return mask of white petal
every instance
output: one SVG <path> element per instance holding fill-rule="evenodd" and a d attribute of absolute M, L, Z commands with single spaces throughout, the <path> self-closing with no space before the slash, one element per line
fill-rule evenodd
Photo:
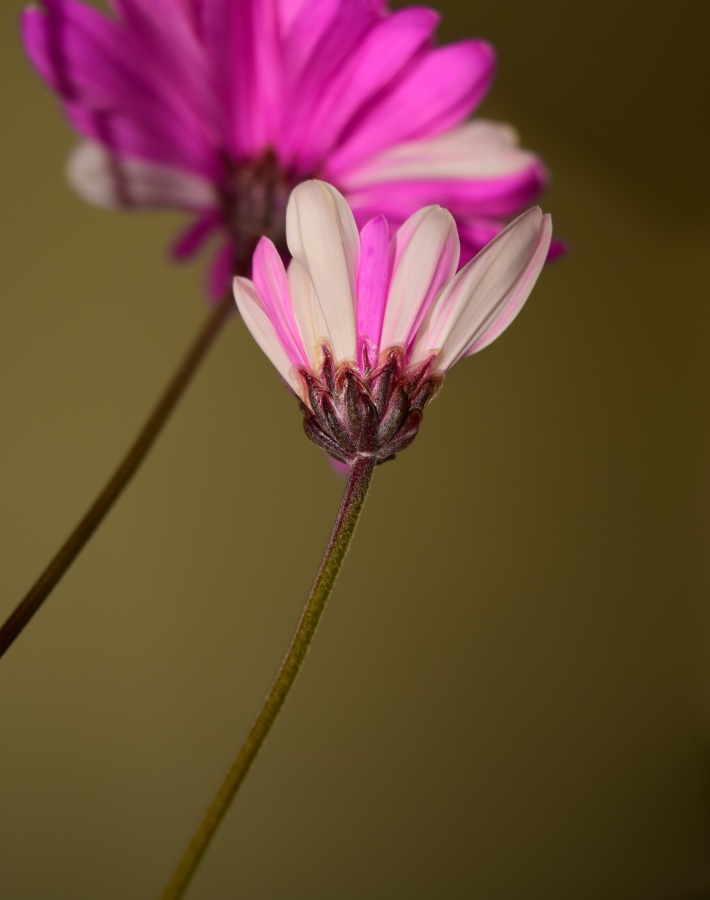
<path fill-rule="evenodd" d="M 242 277 L 234 278 L 234 295 L 239 311 L 246 326 L 258 344 L 276 368 L 281 376 L 293 387 L 296 392 L 300 392 L 300 380 L 293 375 L 294 368 L 286 352 L 278 338 L 275 330 L 250 280 Z"/>
<path fill-rule="evenodd" d="M 544 264 L 549 247 L 552 230 L 550 215 L 543 216 L 538 207 L 525 212 L 499 234 L 466 266 L 461 270 L 442 293 L 423 322 L 413 350 L 412 363 L 417 363 L 438 350 L 436 368 L 445 372 L 462 357 L 482 349 L 494 340 L 515 318 L 529 295 Z"/>
<path fill-rule="evenodd" d="M 459 241 L 455 221 L 449 212 L 437 206 L 430 206 L 418 211 L 405 222 L 393 238 L 395 245 L 395 258 L 382 331 L 380 346 L 383 350 L 395 346 L 407 348 L 429 306 L 437 294 L 451 278 L 456 270 L 459 256 Z"/>
<path fill-rule="evenodd" d="M 310 277 L 328 330 L 328 334 L 336 361 L 354 358 L 356 349 L 356 305 L 355 282 L 359 257 L 359 236 L 353 215 L 345 200 L 335 188 L 321 181 L 307 181 L 296 187 L 292 193 L 287 209 L 286 220 L 287 243 L 292 256 L 306 271 Z"/>
<path fill-rule="evenodd" d="M 518 147 L 518 135 L 510 125 L 479 119 L 475 119 L 434 138 L 399 144 L 365 160 L 363 164 L 346 173 L 343 184 L 349 191 L 383 182 L 428 179 L 488 179 L 513 174 L 525 168 L 535 161 L 535 155 Z"/>
<path fill-rule="evenodd" d="M 216 206 L 218 199 L 211 182 L 174 168 L 134 159 L 112 155 L 99 145 L 92 142 L 83 142 L 76 147 L 69 158 L 67 166 L 68 181 L 81 197 L 94 205 L 105 208 L 142 207 L 155 209 L 172 208 L 201 210 Z"/>
<path fill-rule="evenodd" d="M 303 267 L 293 259 L 288 268 L 288 275 L 289 289 L 293 304 L 294 315 L 300 332 L 301 342 L 310 363 L 311 368 L 315 370 L 319 368 L 321 361 L 319 350 L 323 343 L 328 340 L 328 329 L 317 299 L 309 276 Z"/>

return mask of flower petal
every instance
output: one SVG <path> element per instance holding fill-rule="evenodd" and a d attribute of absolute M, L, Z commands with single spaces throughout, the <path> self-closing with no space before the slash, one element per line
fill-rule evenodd
<path fill-rule="evenodd" d="M 322 79 L 333 74 L 338 63 L 343 61 L 357 44 L 363 33 L 382 16 L 382 11 L 377 8 L 378 4 L 362 0 L 302 0 L 297 4 L 277 0 L 279 6 L 285 66 L 294 85 L 309 82 L 308 69 L 322 85 Z"/>
<path fill-rule="evenodd" d="M 456 217 L 473 216 L 507 217 L 538 196 L 547 182 L 547 173 L 536 155 L 517 147 L 517 136 L 511 127 L 478 119 L 436 137 L 397 145 L 371 158 L 349 171 L 339 183 L 346 192 L 353 208 L 367 210 L 377 207 L 389 218 L 402 219 L 414 208 L 436 202 L 448 208 Z"/>
<path fill-rule="evenodd" d="M 252 279 L 263 306 L 272 323 L 284 349 L 292 364 L 296 366 L 308 366 L 308 359 L 303 348 L 298 325 L 294 316 L 293 306 L 283 262 L 276 248 L 270 239 L 263 237 L 259 242 L 253 256 L 252 269 Z"/>
<path fill-rule="evenodd" d="M 159 47 L 155 49 L 156 63 L 145 66 L 145 54 L 135 33 L 101 13 L 73 0 L 45 0 L 46 10 L 28 9 L 22 17 L 23 38 L 29 55 L 41 75 L 64 99 L 73 123 L 84 135 L 92 137 L 111 147 L 117 147 L 115 140 L 103 139 L 103 131 L 112 137 L 114 117 L 129 123 L 129 133 L 139 134 L 156 148 L 164 147 L 163 154 L 151 157 L 156 162 L 175 163 L 215 179 L 222 170 L 209 129 L 209 109 L 205 109 L 204 94 L 195 94 L 193 81 L 185 76 L 186 63 L 169 65 L 162 60 Z"/>
<path fill-rule="evenodd" d="M 361 247 L 357 281 L 357 332 L 359 340 L 365 339 L 369 344 L 375 359 L 378 354 L 383 321 L 386 306 L 392 260 L 388 221 L 381 215 L 369 221 L 362 230 L 360 236 Z"/>
<path fill-rule="evenodd" d="M 510 174 L 524 168 L 534 155 L 519 148 L 517 133 L 510 125 L 477 118 L 435 137 L 401 143 L 365 160 L 348 172 L 343 183 L 350 189 L 390 180 L 427 178 L 488 179 Z"/>
<path fill-rule="evenodd" d="M 380 345 L 383 350 L 399 345 L 406 350 L 429 306 L 438 293 L 451 278 L 456 270 L 459 256 L 459 242 L 455 221 L 449 212 L 437 206 L 430 206 L 419 211 L 409 218 L 394 236 L 395 256 L 383 325 Z"/>
<path fill-rule="evenodd" d="M 198 127 L 210 129 L 215 119 L 215 106 L 208 73 L 208 61 L 196 27 L 194 11 L 185 0 L 115 0 L 114 5 L 122 22 L 121 41 L 134 60 L 151 59 L 150 80 L 152 85 L 162 96 L 176 94 L 181 105 L 187 103 L 187 111 Z"/>
<path fill-rule="evenodd" d="M 176 207 L 193 210 L 213 209 L 218 203 L 218 198 L 212 184 L 208 181 L 175 168 L 139 160 L 115 156 L 96 143 L 85 141 L 76 147 L 68 159 L 67 176 L 72 187 L 88 202 L 103 208 L 146 208 L 159 209 Z"/>
<path fill-rule="evenodd" d="M 298 392 L 299 388 L 299 380 L 292 375 L 293 366 L 261 301 L 251 281 L 242 277 L 234 278 L 234 294 L 237 306 L 246 326 L 262 350 L 272 362 L 283 379 L 288 383 Z"/>
<path fill-rule="evenodd" d="M 324 173 L 338 183 L 345 182 L 349 170 L 370 155 L 395 144 L 441 133 L 459 123 L 469 115 L 487 92 L 493 77 L 495 57 L 491 46 L 482 41 L 464 41 L 448 46 L 435 48 L 422 55 L 389 90 L 384 90 L 381 99 L 373 103 L 368 112 L 328 162 Z"/>
<path fill-rule="evenodd" d="M 338 145 L 342 135 L 356 119 L 359 111 L 379 93 L 387 88 L 431 37 L 440 17 L 433 11 L 419 6 L 394 12 L 365 31 L 372 23 L 371 16 L 340 29 L 345 51 L 341 58 L 334 60 L 320 52 L 315 54 L 312 63 L 294 85 L 294 98 L 289 105 L 288 130 L 282 150 L 286 158 L 300 171 L 314 171 L 321 166 L 333 147 Z M 327 34 L 329 45 L 332 36 Z"/>
<path fill-rule="evenodd" d="M 291 260 L 287 274 L 290 294 L 293 302 L 293 310 L 298 326 L 302 345 L 311 369 L 316 370 L 321 364 L 320 348 L 324 342 L 328 340 L 328 329 L 315 293 L 311 279 L 305 269 L 297 261 Z"/>
<path fill-rule="evenodd" d="M 170 252 L 172 258 L 178 261 L 190 259 L 202 249 L 208 240 L 221 226 L 221 215 L 217 209 L 212 209 L 200 214 L 181 230 L 173 240 Z"/>
<path fill-rule="evenodd" d="M 544 214 L 536 207 L 525 212 L 506 228 L 473 260 L 458 273 L 431 308 L 419 332 L 412 352 L 412 365 L 438 351 L 436 368 L 445 372 L 464 356 L 476 352 L 491 343 L 515 318 L 529 295 L 544 264 L 550 244 L 552 229 L 550 216 Z"/>
<path fill-rule="evenodd" d="M 225 137 L 232 155 L 238 159 L 255 155 L 275 138 L 279 99 L 283 92 L 282 56 L 280 52 L 276 0 L 212 0 L 204 6 L 204 30 L 207 55 L 213 62 L 213 88 L 222 105 Z"/>
<path fill-rule="evenodd" d="M 218 304 L 227 296 L 234 276 L 234 249 L 231 241 L 226 240 L 217 250 L 207 270 L 207 292 L 212 304 Z"/>
<path fill-rule="evenodd" d="M 356 349 L 355 310 L 355 283 L 359 254 L 359 234 L 351 211 L 343 197 L 335 188 L 321 181 L 308 181 L 297 186 L 292 193 L 287 207 L 286 220 L 287 243 L 292 256 L 307 272 L 312 282 L 327 328 L 334 356 L 338 362 L 354 358 Z"/>

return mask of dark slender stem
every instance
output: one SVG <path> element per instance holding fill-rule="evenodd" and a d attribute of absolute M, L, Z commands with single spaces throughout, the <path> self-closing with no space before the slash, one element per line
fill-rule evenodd
<path fill-rule="evenodd" d="M 216 309 L 209 315 L 139 434 L 111 478 L 52 560 L 0 629 L 0 658 L 4 654 L 30 621 L 59 582 L 114 504 L 144 459 L 216 338 L 229 318 L 234 306 L 231 297 L 225 297 Z"/>
<path fill-rule="evenodd" d="M 371 458 L 362 458 L 353 465 L 332 533 L 312 589 L 301 616 L 294 636 L 268 693 L 225 777 L 161 896 L 161 900 L 181 900 L 207 849 L 265 739 L 292 686 L 307 652 L 348 549 L 369 488 L 375 464 Z"/>

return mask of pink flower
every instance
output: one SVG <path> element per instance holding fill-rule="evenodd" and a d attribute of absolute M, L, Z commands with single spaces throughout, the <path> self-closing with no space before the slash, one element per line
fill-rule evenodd
<path fill-rule="evenodd" d="M 469 258 L 499 231 L 503 223 L 537 196 L 547 177 L 538 157 L 519 148 L 512 128 L 484 120 L 465 122 L 489 89 L 494 73 L 494 50 L 482 40 L 468 40 L 438 48 L 432 43 L 439 15 L 421 6 L 390 12 L 382 0 L 112 0 L 114 19 L 75 0 L 42 0 L 42 9 L 29 8 L 23 15 L 23 39 L 36 69 L 60 96 L 71 125 L 87 140 L 76 149 L 69 163 L 69 179 L 82 196 L 101 207 L 176 208 L 192 213 L 192 223 L 173 245 L 176 258 L 189 258 L 216 232 L 222 243 L 212 268 L 212 293 L 220 297 L 234 268 L 245 272 L 258 237 L 266 233 L 284 253 L 283 215 L 289 191 L 299 182 L 317 176 L 336 184 L 349 199 L 357 221 L 362 225 L 378 210 L 396 227 L 420 206 L 439 201 L 451 209 L 458 225 L 464 260 Z"/>
<path fill-rule="evenodd" d="M 321 181 L 309 181 L 293 189 L 286 213 L 287 244 L 293 258 L 287 272 L 273 243 L 266 237 L 259 242 L 254 256 L 253 279 L 235 278 L 235 298 L 246 326 L 301 402 L 307 435 L 337 460 L 351 465 L 358 456 L 373 456 L 381 463 L 408 445 L 417 433 L 425 405 L 435 396 L 448 370 L 459 360 L 484 348 L 508 327 L 527 299 L 546 259 L 551 239 L 551 219 L 536 207 L 523 213 L 457 273 L 460 244 L 454 217 L 440 206 L 428 206 L 413 214 L 391 237 L 387 219 L 378 214 L 358 232 L 354 215 L 338 190 Z"/>

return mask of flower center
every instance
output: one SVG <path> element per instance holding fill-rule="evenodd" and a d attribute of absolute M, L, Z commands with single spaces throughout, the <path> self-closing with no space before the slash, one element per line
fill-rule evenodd
<path fill-rule="evenodd" d="M 300 373 L 303 380 L 308 403 L 301 402 L 304 418 L 304 429 L 310 438 L 332 456 L 342 462 L 353 464 L 359 456 L 374 457 L 378 464 L 391 458 L 411 443 L 417 433 L 422 420 L 424 407 L 435 397 L 443 382 L 443 375 L 432 371 L 433 358 L 412 369 L 405 368 L 403 351 L 393 348 L 375 370 L 364 372 L 348 362 L 335 369 L 329 347 L 325 344 L 322 348 L 323 364 L 318 375 L 303 368 Z"/>
<path fill-rule="evenodd" d="M 273 151 L 268 149 L 259 159 L 246 165 L 233 167 L 231 191 L 225 192 L 223 200 L 225 216 L 240 256 L 248 260 L 261 237 L 265 236 L 271 239 L 280 253 L 285 256 L 287 252 L 285 229 L 285 212 L 290 193 L 295 184 L 282 170 Z"/>

